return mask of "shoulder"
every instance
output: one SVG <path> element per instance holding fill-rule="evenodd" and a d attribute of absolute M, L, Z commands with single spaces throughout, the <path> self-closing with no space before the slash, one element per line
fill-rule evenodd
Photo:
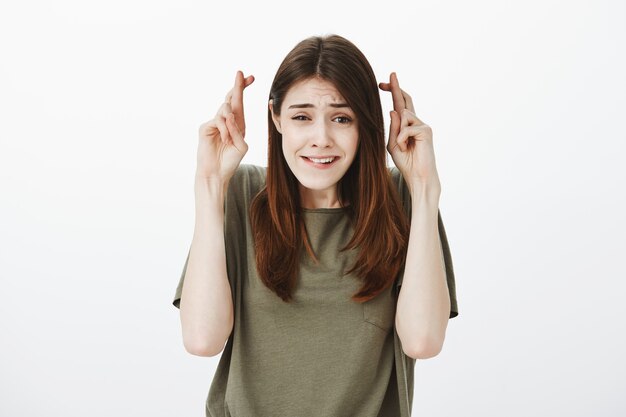
<path fill-rule="evenodd" d="M 259 166 L 252 164 L 240 164 L 231 178 L 229 184 L 229 192 L 232 191 L 236 192 L 237 194 L 254 195 L 265 185 L 266 173 L 266 167 Z"/>
<path fill-rule="evenodd" d="M 402 175 L 398 168 L 394 166 L 389 166 L 387 167 L 389 174 L 390 172 L 391 177 L 395 184 L 402 180 Z"/>
<path fill-rule="evenodd" d="M 388 166 L 387 168 L 391 178 L 392 182 L 402 197 L 408 192 L 408 187 L 406 183 L 402 174 L 397 167 L 393 166 Z"/>
<path fill-rule="evenodd" d="M 392 183 L 397 191 L 404 208 L 410 219 L 411 201 L 411 197 L 409 189 L 407 184 L 402 174 L 398 168 L 394 166 L 389 166 L 388 169 Z"/>
<path fill-rule="evenodd" d="M 248 182 L 256 182 L 260 181 L 265 182 L 266 172 L 266 167 L 259 166 L 252 164 L 240 164 L 237 168 L 230 181 L 236 184 L 240 184 Z"/>

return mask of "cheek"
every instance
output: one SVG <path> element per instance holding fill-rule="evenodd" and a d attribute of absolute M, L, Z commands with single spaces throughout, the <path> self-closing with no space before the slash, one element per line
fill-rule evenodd
<path fill-rule="evenodd" d="M 306 144 L 306 140 L 305 139 L 302 131 L 297 129 L 291 128 L 284 128 L 282 135 L 282 147 L 284 151 L 290 151 L 292 152 L 297 150 Z"/>
<path fill-rule="evenodd" d="M 282 137 L 287 140 L 290 142 L 288 143 L 294 143 L 298 141 L 298 138 L 300 138 L 304 135 L 302 129 L 301 129 L 288 123 L 283 125 L 283 130 Z"/>
<path fill-rule="evenodd" d="M 282 152 L 284 157 L 286 161 L 291 161 L 295 159 L 296 158 L 295 154 L 297 150 L 294 146 L 293 141 L 289 140 L 289 136 L 287 136 L 283 134 L 282 141 Z"/>
<path fill-rule="evenodd" d="M 358 151 L 360 140 L 358 136 L 358 132 L 354 132 L 351 136 L 349 140 L 349 146 L 350 150 L 354 155 Z"/>

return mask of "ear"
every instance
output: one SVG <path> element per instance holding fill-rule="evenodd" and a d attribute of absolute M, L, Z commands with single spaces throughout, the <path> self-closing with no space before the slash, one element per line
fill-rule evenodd
<path fill-rule="evenodd" d="M 274 122 L 276 128 L 281 135 L 282 133 L 279 117 L 275 115 L 274 111 L 273 110 L 273 99 L 272 99 L 270 100 L 269 101 L 269 109 L 271 113 L 273 122 Z"/>

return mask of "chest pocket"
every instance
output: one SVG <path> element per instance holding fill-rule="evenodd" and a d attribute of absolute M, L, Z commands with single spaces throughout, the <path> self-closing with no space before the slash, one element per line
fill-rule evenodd
<path fill-rule="evenodd" d="M 362 303 L 363 311 L 363 319 L 367 324 L 375 326 L 386 332 L 390 330 L 394 326 L 396 307 L 396 300 L 393 294 L 394 285 L 367 302 Z"/>

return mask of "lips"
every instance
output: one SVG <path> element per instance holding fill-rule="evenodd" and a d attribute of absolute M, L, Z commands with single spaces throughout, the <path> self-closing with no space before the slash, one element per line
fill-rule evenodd
<path fill-rule="evenodd" d="M 334 165 L 340 158 L 337 156 L 330 156 L 325 158 L 323 157 L 312 157 L 317 160 L 322 160 L 330 158 L 334 159 L 330 162 L 316 162 L 309 158 L 312 158 L 310 157 L 302 156 L 301 158 L 308 164 L 314 167 L 319 168 L 328 168 L 334 166 Z"/>
<path fill-rule="evenodd" d="M 303 156 L 309 158 L 322 159 L 334 157 L 338 157 L 335 155 L 319 156 L 314 156 L 308 155 L 310 156 Z"/>
<path fill-rule="evenodd" d="M 334 162 L 336 158 L 338 157 L 334 155 L 330 155 L 328 156 L 304 156 L 306 157 L 303 157 L 308 159 L 312 162 L 321 163 L 319 162 L 326 163 L 330 163 Z"/>

